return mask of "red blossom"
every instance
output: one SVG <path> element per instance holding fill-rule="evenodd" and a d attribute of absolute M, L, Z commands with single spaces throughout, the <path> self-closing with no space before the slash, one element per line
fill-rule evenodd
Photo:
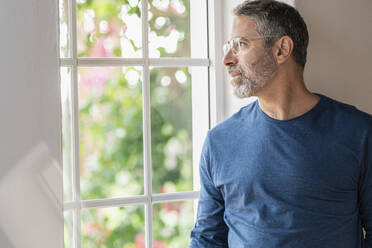
<path fill-rule="evenodd" d="M 104 42 L 107 37 L 106 36 L 103 36 L 99 37 L 92 47 L 89 53 L 89 57 L 112 57 L 113 55 L 113 53 L 112 52 L 107 50 L 104 46 Z"/>
<path fill-rule="evenodd" d="M 142 234 L 137 234 L 135 238 L 135 247 L 138 248 L 145 248 L 145 236 Z M 162 241 L 155 240 L 153 246 L 155 248 L 166 248 L 168 247 L 166 243 Z"/>
<path fill-rule="evenodd" d="M 86 235 L 90 235 L 95 232 L 97 232 L 99 230 L 99 226 L 97 222 L 86 222 L 84 225 L 84 229 L 83 229 Z"/>

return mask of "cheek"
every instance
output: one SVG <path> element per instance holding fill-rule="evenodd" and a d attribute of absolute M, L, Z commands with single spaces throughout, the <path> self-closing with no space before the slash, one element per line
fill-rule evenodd
<path fill-rule="evenodd" d="M 245 61 L 240 61 L 240 67 L 242 71 L 245 71 L 243 72 L 247 75 L 251 75 L 253 73 L 251 61 L 247 60 L 243 60 Z"/>
<path fill-rule="evenodd" d="M 239 63 L 242 70 L 244 70 L 247 74 L 251 74 L 254 73 L 254 67 L 256 67 L 257 59 L 257 57 L 252 53 L 248 54 L 250 55 L 246 54 L 242 54 L 244 55 L 239 59 Z"/>

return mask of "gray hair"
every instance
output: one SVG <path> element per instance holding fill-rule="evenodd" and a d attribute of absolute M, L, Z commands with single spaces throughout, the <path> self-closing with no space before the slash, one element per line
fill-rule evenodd
<path fill-rule="evenodd" d="M 233 12 L 236 16 L 243 15 L 255 19 L 256 23 L 256 31 L 262 36 L 276 36 L 274 37 L 267 37 L 263 39 L 265 48 L 271 48 L 275 42 L 281 37 L 287 35 L 293 40 L 294 44 L 292 55 L 296 63 L 304 69 L 306 63 L 307 51 L 309 40 L 308 30 L 305 22 L 297 10 L 293 7 L 285 3 L 272 0 L 247 0 L 234 8 Z"/>

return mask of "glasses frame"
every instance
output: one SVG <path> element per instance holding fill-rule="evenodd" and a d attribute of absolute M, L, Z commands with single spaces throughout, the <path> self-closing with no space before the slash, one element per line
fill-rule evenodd
<path fill-rule="evenodd" d="M 244 39 L 245 40 L 249 42 L 255 40 L 272 37 L 280 37 L 278 36 L 264 36 L 260 37 L 236 37 L 228 41 L 223 44 L 223 52 L 225 56 L 231 48 L 231 50 L 233 55 L 236 56 L 238 55 L 241 50 L 240 40 Z"/>

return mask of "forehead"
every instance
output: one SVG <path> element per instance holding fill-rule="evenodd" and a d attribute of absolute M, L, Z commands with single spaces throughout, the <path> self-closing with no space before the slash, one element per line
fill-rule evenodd
<path fill-rule="evenodd" d="M 256 25 L 256 23 L 255 19 L 240 15 L 239 16 L 235 16 L 233 20 L 232 30 L 230 36 L 230 38 L 240 37 L 244 36 L 249 37 L 255 37 L 259 36 L 259 35 L 255 29 Z"/>

